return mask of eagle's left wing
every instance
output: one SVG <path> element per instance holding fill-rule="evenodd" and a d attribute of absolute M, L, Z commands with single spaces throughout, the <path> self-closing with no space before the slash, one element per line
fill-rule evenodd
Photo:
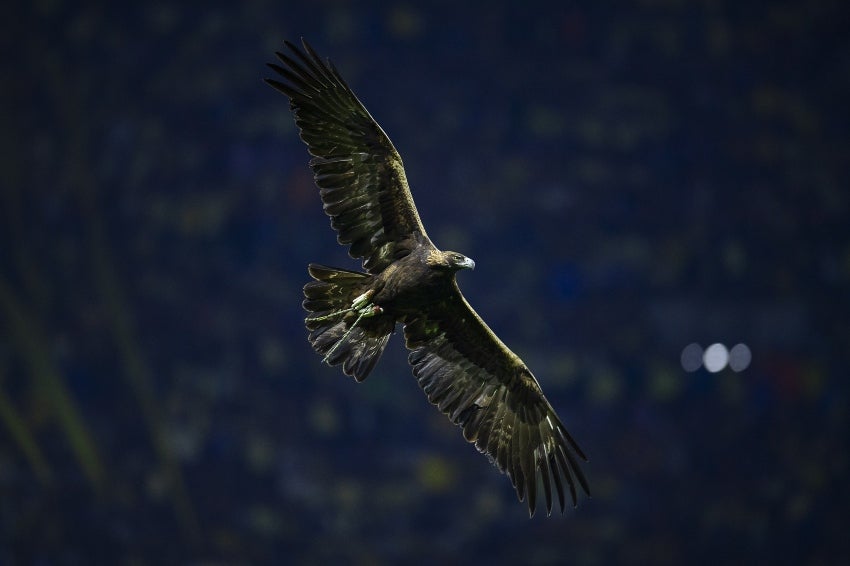
<path fill-rule="evenodd" d="M 588 485 L 575 457 L 588 460 L 566 429 L 543 394 L 535 378 L 522 361 L 499 340 L 468 303 L 455 283 L 452 291 L 443 300 L 405 321 L 404 331 L 413 373 L 429 399 L 454 423 L 462 427 L 465 438 L 491 459 L 498 469 L 509 476 L 520 500 L 527 500 L 530 514 L 534 515 L 538 480 L 542 483 L 547 513 L 551 513 L 553 483 L 563 513 L 565 509 L 564 484 L 568 487 L 574 506 L 576 502 L 576 482 L 589 495 Z"/>

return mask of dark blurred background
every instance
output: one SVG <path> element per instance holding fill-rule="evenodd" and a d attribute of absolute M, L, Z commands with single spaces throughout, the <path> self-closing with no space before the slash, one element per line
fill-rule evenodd
<path fill-rule="evenodd" d="M 850 189 L 850 51 L 848 11 L 840 0 L 762 2 L 647 0 L 624 3 L 301 2 L 87 3 L 41 0 L 7 6 L 0 28 L 0 270 L 0 564 L 321 563 L 795 563 L 828 564 L 850 559 L 848 476 L 848 346 L 850 342 Z M 587 453 L 593 496 L 563 516 L 529 518 L 509 484 L 424 397 L 410 374 L 398 335 L 373 374 L 361 385 L 321 363 L 306 341 L 300 301 L 308 261 L 353 268 L 325 218 L 285 98 L 261 83 L 282 40 L 303 36 L 333 61 L 400 150 L 422 218 L 438 246 L 470 254 L 479 266 L 459 279 L 470 302 L 537 375 L 551 401 Z"/>

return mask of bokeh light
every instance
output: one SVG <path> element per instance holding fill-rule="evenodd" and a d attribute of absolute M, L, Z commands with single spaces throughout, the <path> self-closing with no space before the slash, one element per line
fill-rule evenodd
<path fill-rule="evenodd" d="M 688 373 L 695 372 L 704 366 L 709 372 L 714 373 L 722 371 L 728 365 L 734 372 L 742 372 L 748 368 L 752 360 L 752 353 L 749 347 L 743 343 L 738 343 L 729 350 L 721 343 L 713 343 L 704 350 L 700 344 L 693 342 L 683 348 L 680 358 L 681 367 Z"/>
<path fill-rule="evenodd" d="M 740 343 L 732 347 L 729 354 L 729 365 L 732 370 L 736 372 L 744 371 L 750 365 L 752 358 L 752 354 L 750 349 L 746 344 Z"/>
<path fill-rule="evenodd" d="M 683 369 L 689 373 L 697 371 L 702 365 L 703 361 L 703 349 L 698 343 L 690 343 L 682 350 L 681 357 L 681 364 Z"/>
<path fill-rule="evenodd" d="M 709 372 L 716 373 L 725 368 L 729 360 L 729 353 L 726 347 L 720 343 L 715 343 L 707 347 L 703 355 L 703 363 L 705 367 Z"/>

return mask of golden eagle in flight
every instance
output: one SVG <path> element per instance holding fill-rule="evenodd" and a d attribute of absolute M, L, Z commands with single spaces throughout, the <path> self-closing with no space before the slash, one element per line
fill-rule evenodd
<path fill-rule="evenodd" d="M 303 51 L 287 41 L 288 53 L 275 53 L 282 64 L 269 64 L 286 82 L 266 78 L 267 83 L 287 96 L 302 140 L 306 143 L 325 212 L 329 215 L 339 243 L 348 245 L 351 258 L 361 258 L 365 273 L 311 264 L 307 270 L 314 280 L 305 285 L 303 307 L 310 313 L 305 322 L 313 348 L 331 365 L 341 364 L 344 372 L 359 381 L 365 380 L 377 362 L 398 322 L 402 324 L 412 372 L 427 396 L 499 470 L 509 476 L 520 500 L 528 503 L 530 516 L 534 514 L 539 481 L 543 490 L 547 514 L 551 514 L 554 490 L 564 513 L 566 489 L 576 505 L 576 483 L 589 495 L 589 487 L 576 458 L 588 461 L 551 406 L 530 370 L 491 330 L 467 302 L 454 277 L 459 269 L 474 268 L 474 262 L 460 253 L 439 250 L 429 239 L 413 201 L 399 153 L 330 61 L 323 61 L 303 39 Z"/>

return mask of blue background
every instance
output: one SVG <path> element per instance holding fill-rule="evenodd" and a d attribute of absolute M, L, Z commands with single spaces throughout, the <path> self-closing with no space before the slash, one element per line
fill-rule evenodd
<path fill-rule="evenodd" d="M 848 14 L 841 1 L 564 3 L 350 2 L 77 3 L 49 0 L 9 5 L 0 27 L 0 560 L 11 564 L 312 563 L 835 563 L 848 559 L 848 409 L 850 150 Z M 275 49 L 303 36 L 335 64 L 400 150 L 422 219 L 438 246 L 474 257 L 477 270 L 459 275 L 462 290 L 486 321 L 532 368 L 557 411 L 592 460 L 585 468 L 594 494 L 564 516 L 529 518 L 508 483 L 425 398 L 411 376 L 399 335 L 371 376 L 361 385 L 321 363 L 306 342 L 300 294 L 309 261 L 356 268 L 328 226 L 284 97 L 262 84 Z M 754 361 L 744 372 L 684 372 L 679 354 L 691 342 L 749 345 Z"/>

